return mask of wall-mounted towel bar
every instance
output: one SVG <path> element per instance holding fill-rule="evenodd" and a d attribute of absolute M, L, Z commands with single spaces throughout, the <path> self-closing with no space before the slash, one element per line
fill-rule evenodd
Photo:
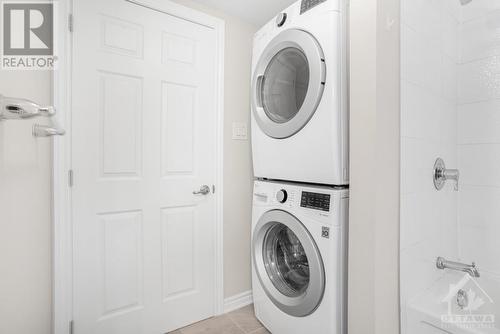
<path fill-rule="evenodd" d="M 27 119 L 40 116 L 47 117 L 53 117 L 56 113 L 54 108 L 51 106 L 43 107 L 29 100 L 16 98 L 6 97 L 0 94 L 0 121 L 6 120 Z M 58 126 L 57 122 L 52 119 L 52 126 L 36 124 L 33 127 L 32 134 L 37 137 L 61 136 L 65 134 L 65 130 Z"/>

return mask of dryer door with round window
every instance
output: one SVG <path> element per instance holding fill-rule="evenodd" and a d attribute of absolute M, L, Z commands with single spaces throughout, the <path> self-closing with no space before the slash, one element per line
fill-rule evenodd
<path fill-rule="evenodd" d="M 314 312 L 321 302 L 325 287 L 325 279 L 324 266 L 320 253 L 314 240 L 306 228 L 296 217 L 282 210 L 271 210 L 264 214 L 260 219 L 254 231 L 253 244 L 253 263 L 262 286 L 267 295 L 274 304 L 285 313 L 297 317 L 304 317 Z"/>
<path fill-rule="evenodd" d="M 272 40 L 264 51 L 255 68 L 252 85 L 252 108 L 256 121 L 263 132 L 271 137 L 280 139 L 292 136 L 303 128 L 309 121 L 314 114 L 322 98 L 326 75 L 326 69 L 323 53 L 319 44 L 312 35 L 304 31 L 296 29 L 291 29 L 282 32 Z"/>

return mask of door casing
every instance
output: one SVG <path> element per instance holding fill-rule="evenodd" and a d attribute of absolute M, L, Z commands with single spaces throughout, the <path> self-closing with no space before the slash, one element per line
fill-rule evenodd
<path fill-rule="evenodd" d="M 57 68 L 53 72 L 53 103 L 57 111 L 57 120 L 66 130 L 66 136 L 53 140 L 53 169 L 52 173 L 53 197 L 53 282 L 52 286 L 53 294 L 53 334 L 67 334 L 72 326 L 73 310 L 73 283 L 72 270 L 73 266 L 72 229 L 72 192 L 71 188 L 72 174 L 71 112 L 72 99 L 71 95 L 72 71 L 72 33 L 69 28 L 73 26 L 72 8 L 74 1 L 85 1 L 83 0 L 69 0 L 58 2 L 55 26 L 56 51 L 58 58 Z M 216 315 L 223 313 L 224 296 L 223 291 L 223 149 L 224 93 L 224 78 L 225 22 L 220 19 L 190 8 L 175 3 L 169 0 L 122 0 L 174 16 L 212 28 L 216 33 L 216 52 L 217 66 L 216 73 L 217 79 L 216 88 L 217 92 L 216 101 L 217 124 L 216 153 L 217 172 L 215 186 L 216 213 L 215 222 L 215 285 L 214 289 L 216 297 L 215 304 Z"/>

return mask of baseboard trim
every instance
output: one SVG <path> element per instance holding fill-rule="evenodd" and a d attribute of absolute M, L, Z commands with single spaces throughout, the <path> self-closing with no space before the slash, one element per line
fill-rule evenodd
<path fill-rule="evenodd" d="M 252 304 L 253 300 L 252 291 L 250 290 L 245 292 L 244 292 L 224 299 L 224 305 L 223 312 L 226 313 L 230 312 L 248 305 Z"/>

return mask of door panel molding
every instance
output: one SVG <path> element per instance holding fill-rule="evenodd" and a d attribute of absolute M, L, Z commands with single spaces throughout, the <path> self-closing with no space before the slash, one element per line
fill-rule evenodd
<path fill-rule="evenodd" d="M 58 111 L 57 119 L 67 131 L 67 136 L 53 140 L 53 278 L 53 329 L 55 334 L 65 334 L 69 331 L 73 317 L 73 284 L 72 269 L 73 265 L 72 226 L 72 210 L 71 206 L 72 194 L 69 177 L 72 173 L 71 152 L 72 137 L 71 124 L 72 117 L 71 112 L 72 98 L 71 94 L 72 70 L 72 34 L 68 27 L 74 2 L 83 0 L 68 0 L 60 3 L 58 7 L 58 33 L 57 38 L 59 47 L 58 62 L 57 70 L 53 71 L 53 102 Z M 223 288 L 223 132 L 224 106 L 224 56 L 225 22 L 212 16 L 167 0 L 122 0 L 208 27 L 214 30 L 216 35 L 216 90 L 217 137 L 216 142 L 216 191 L 214 195 L 216 200 L 215 217 L 215 302 L 214 308 L 217 314 L 222 314 L 224 305 Z M 78 183 L 78 174 L 73 182 Z"/>

